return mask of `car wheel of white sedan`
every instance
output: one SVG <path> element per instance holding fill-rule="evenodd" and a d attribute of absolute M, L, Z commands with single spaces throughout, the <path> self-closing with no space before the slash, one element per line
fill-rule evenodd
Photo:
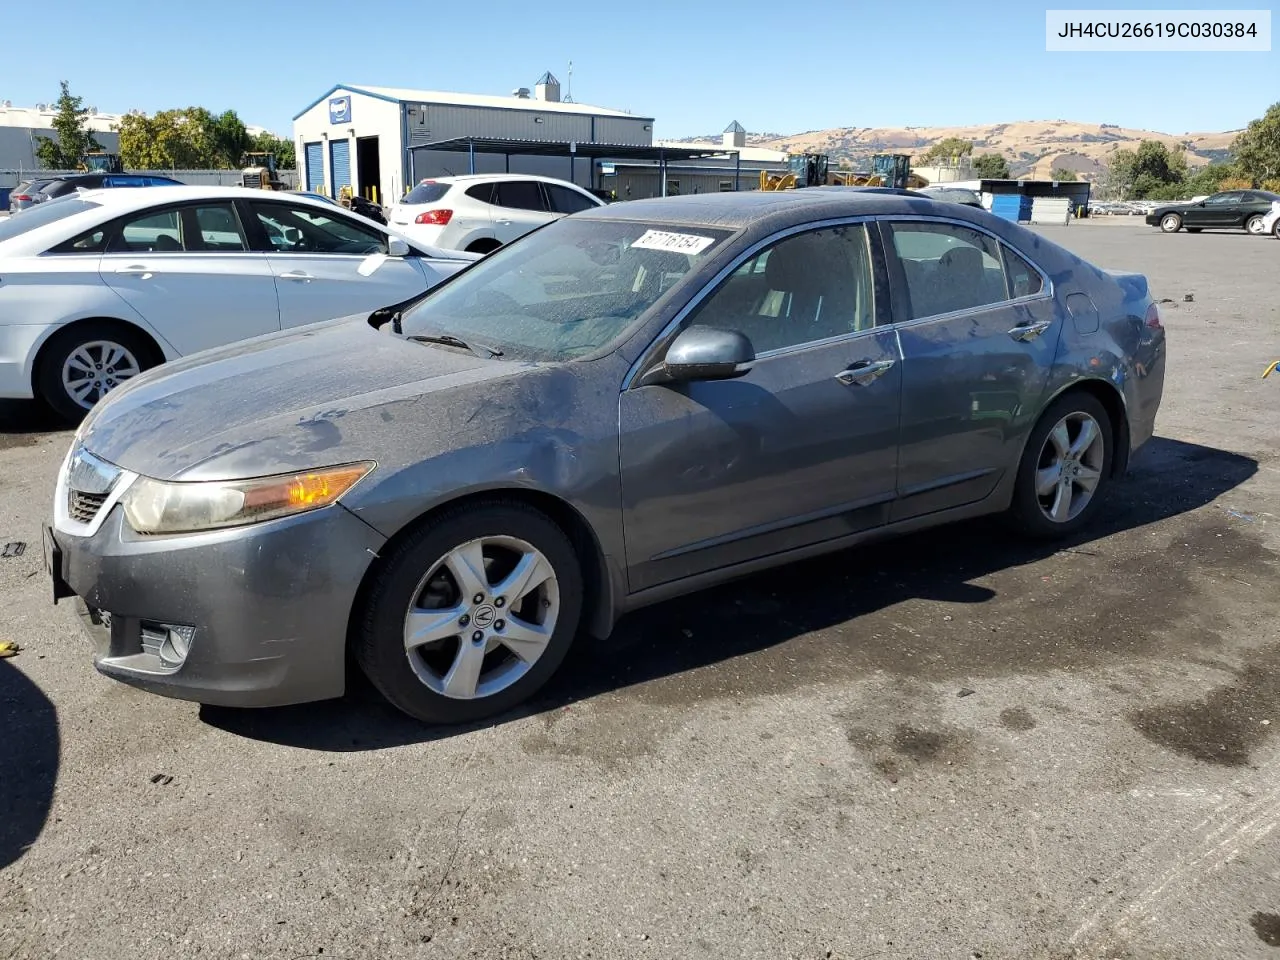
<path fill-rule="evenodd" d="M 425 722 L 450 723 L 474 721 L 512 708 L 539 689 L 560 665 L 578 629 L 583 600 L 583 584 L 578 557 L 568 537 L 550 518 L 521 502 L 499 501 L 451 509 L 410 536 L 384 560 L 383 568 L 373 576 L 355 643 L 355 657 L 374 686 L 397 708 Z"/>
<path fill-rule="evenodd" d="M 152 365 L 154 352 L 142 337 L 126 328 L 108 324 L 93 323 L 78 325 L 55 335 L 46 346 L 37 375 L 37 390 L 42 399 L 58 413 L 70 420 L 77 421 L 108 393 Z"/>

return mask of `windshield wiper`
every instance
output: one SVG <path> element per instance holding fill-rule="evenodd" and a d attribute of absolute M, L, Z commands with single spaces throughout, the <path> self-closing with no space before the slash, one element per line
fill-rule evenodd
<path fill-rule="evenodd" d="M 455 336 L 446 334 L 439 334 L 435 335 L 412 335 L 405 338 L 413 341 L 427 343 L 436 343 L 468 350 L 482 359 L 498 358 L 504 355 L 502 351 L 483 344 L 469 342 Z"/>

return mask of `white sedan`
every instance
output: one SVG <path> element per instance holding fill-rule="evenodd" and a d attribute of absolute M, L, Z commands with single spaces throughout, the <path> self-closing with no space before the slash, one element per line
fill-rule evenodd
<path fill-rule="evenodd" d="M 89 191 L 42 204 L 0 223 L 0 398 L 42 398 L 66 417 L 78 418 L 112 388 L 150 366 L 224 344 L 337 317 L 372 311 L 411 299 L 477 259 L 479 255 L 429 248 L 358 215 L 306 197 L 243 188 L 185 186 Z"/>
<path fill-rule="evenodd" d="M 1259 233 L 1263 235 L 1270 234 L 1280 240 L 1280 201 L 1272 201 L 1271 210 L 1265 215 Z"/>

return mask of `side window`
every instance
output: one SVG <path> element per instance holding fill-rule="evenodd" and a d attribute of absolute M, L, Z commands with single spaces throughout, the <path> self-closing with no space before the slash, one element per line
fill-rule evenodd
<path fill-rule="evenodd" d="M 1206 200 L 1206 204 L 1232 204 L 1241 201 L 1241 194 L 1237 192 L 1225 193 L 1210 197 Z"/>
<path fill-rule="evenodd" d="M 503 207 L 528 210 L 541 211 L 545 210 L 539 183 L 535 181 L 504 181 L 496 184 L 494 203 Z"/>
<path fill-rule="evenodd" d="M 545 184 L 544 186 L 549 196 L 552 210 L 559 213 L 570 214 L 593 208 L 597 205 L 586 197 L 576 191 L 566 187 L 554 184 Z"/>
<path fill-rule="evenodd" d="M 165 252 L 179 252 L 183 250 L 181 219 L 179 210 L 168 210 L 161 212 L 149 212 L 124 221 L 110 242 L 106 252 L 113 253 L 146 252 L 152 253 Z"/>
<path fill-rule="evenodd" d="M 693 311 L 688 323 L 741 332 L 749 338 L 758 354 L 870 329 L 874 324 L 874 299 L 869 241 L 865 225 L 857 224 L 812 231 L 785 238 L 755 256 L 728 277 Z"/>
<path fill-rule="evenodd" d="M 104 227 L 97 227 L 52 248 L 47 252 L 51 254 L 74 254 L 97 253 L 103 252 L 107 232 Z"/>
<path fill-rule="evenodd" d="M 194 220 L 194 228 L 199 234 L 200 242 L 198 247 L 189 243 L 188 248 L 200 249 L 213 252 L 245 251 L 249 248 L 231 203 L 191 208 L 188 213 Z"/>
<path fill-rule="evenodd" d="M 1042 277 L 1024 258 L 1002 243 L 1001 247 L 1004 257 L 1005 272 L 1008 282 L 1009 296 L 1015 299 L 1033 295 L 1041 292 L 1043 285 Z"/>
<path fill-rule="evenodd" d="M 251 202 L 252 207 L 272 246 L 278 252 L 292 253 L 364 255 L 388 252 L 384 235 L 340 216 L 329 215 L 316 208 Z"/>
<path fill-rule="evenodd" d="M 909 313 L 897 319 L 917 319 L 994 304 L 1008 299 L 999 248 L 995 240 L 978 231 L 955 225 L 926 222 L 899 222 L 888 224 L 893 241 L 893 252 L 902 267 L 909 301 Z"/>
<path fill-rule="evenodd" d="M 493 196 L 495 184 L 492 182 L 483 182 L 468 188 L 465 192 L 466 196 L 479 202 L 489 204 L 493 203 Z"/>

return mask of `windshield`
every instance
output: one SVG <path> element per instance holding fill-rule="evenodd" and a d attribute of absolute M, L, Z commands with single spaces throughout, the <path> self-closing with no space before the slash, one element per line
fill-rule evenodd
<path fill-rule="evenodd" d="M 0 220 L 0 243 L 34 229 L 83 212 L 97 208 L 100 204 L 73 197 L 69 197 L 57 203 L 43 203 L 26 209 L 4 220 Z"/>
<path fill-rule="evenodd" d="M 402 198 L 401 203 L 409 205 L 432 203 L 442 199 L 449 191 L 451 185 L 437 182 L 425 182 L 416 186 Z"/>
<path fill-rule="evenodd" d="M 589 354 L 614 341 L 666 292 L 699 264 L 730 234 L 724 230 L 620 221 L 565 218 L 534 232 L 510 247 L 497 250 L 408 310 L 402 318 L 402 330 L 407 336 L 446 334 L 502 350 L 506 357 L 533 360 L 564 360 Z"/>

